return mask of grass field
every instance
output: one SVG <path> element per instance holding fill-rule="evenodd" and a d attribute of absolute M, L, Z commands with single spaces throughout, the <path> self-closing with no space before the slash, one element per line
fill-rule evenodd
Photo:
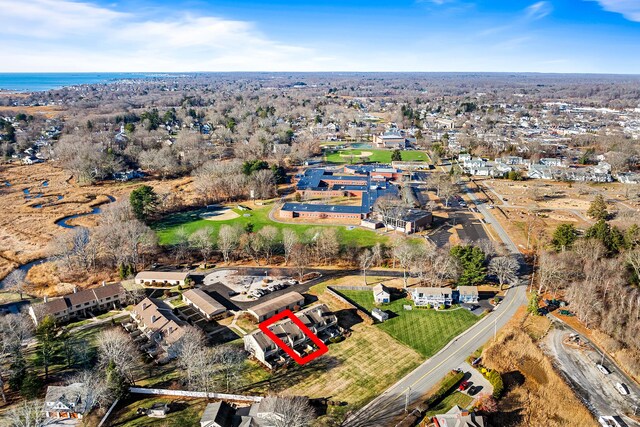
<path fill-rule="evenodd" d="M 362 163 L 361 157 L 357 157 L 363 152 L 368 152 L 373 153 L 367 157 L 367 162 L 372 163 L 391 163 L 391 157 L 394 150 L 374 149 L 349 149 L 345 150 L 341 150 L 335 153 L 327 154 L 326 159 L 327 163 L 348 163 L 353 160 L 353 163 Z M 429 161 L 429 157 L 425 152 L 419 151 L 401 151 L 402 161 Z M 349 158 L 350 153 L 354 155 L 353 159 Z"/>
<path fill-rule="evenodd" d="M 410 311 L 405 311 L 402 306 L 411 303 L 403 298 L 381 307 L 382 310 L 393 312 L 397 315 L 376 326 L 399 341 L 414 349 L 425 357 L 430 357 L 438 351 L 452 339 L 475 323 L 479 318 L 465 309 L 451 309 L 447 311 L 439 311 L 423 309 L 414 309 Z M 372 292 L 364 291 L 349 291 L 345 290 L 340 292 L 346 297 L 369 311 L 375 307 Z"/>
<path fill-rule="evenodd" d="M 205 210 L 201 209 L 173 214 L 152 225 L 158 236 L 160 244 L 169 245 L 176 242 L 176 233 L 182 226 L 189 235 L 201 228 L 210 227 L 213 231 L 215 237 L 223 224 L 238 224 L 244 226 L 252 222 L 255 232 L 267 225 L 271 225 L 279 229 L 289 228 L 294 230 L 301 235 L 308 230 L 319 226 L 314 225 L 277 223 L 269 219 L 269 212 L 272 206 L 265 206 L 248 211 L 233 210 L 241 216 L 235 219 L 220 221 L 211 221 L 199 217 Z M 336 226 L 341 242 L 345 244 L 353 244 L 359 246 L 372 246 L 378 242 L 385 242 L 388 238 L 372 231 L 359 228 L 349 230 L 343 226 Z M 244 217 L 243 214 L 250 214 L 250 217 Z"/>

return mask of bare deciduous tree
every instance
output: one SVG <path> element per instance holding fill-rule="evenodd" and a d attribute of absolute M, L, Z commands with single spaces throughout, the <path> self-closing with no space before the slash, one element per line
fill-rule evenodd
<path fill-rule="evenodd" d="M 124 378 L 132 384 L 135 383 L 134 373 L 139 365 L 138 353 L 136 347 L 128 334 L 119 329 L 111 328 L 100 333 L 97 338 L 100 365 L 104 368 L 112 361 L 120 373 Z"/>
<path fill-rule="evenodd" d="M 213 231 L 212 227 L 204 227 L 193 232 L 189 238 L 191 245 L 199 251 L 205 264 L 210 257 L 214 250 Z"/>
<path fill-rule="evenodd" d="M 315 418 L 315 413 L 309 402 L 308 398 L 300 396 L 272 396 L 265 398 L 265 411 L 271 415 L 267 416 L 274 427 L 306 427 L 310 426 Z"/>
<path fill-rule="evenodd" d="M 24 401 L 12 407 L 7 413 L 7 425 L 10 427 L 43 427 L 54 423 L 57 420 L 47 417 L 44 408 L 44 402 L 41 400 L 34 400 L 32 401 Z"/>
<path fill-rule="evenodd" d="M 288 263 L 295 245 L 299 243 L 299 239 L 297 233 L 292 229 L 287 228 L 283 230 L 283 244 L 285 265 L 289 264 Z"/>
<path fill-rule="evenodd" d="M 370 249 L 366 248 L 361 253 L 359 257 L 360 266 L 363 272 L 364 285 L 367 285 L 367 280 L 366 273 L 369 268 L 373 263 L 375 258 L 374 253 Z"/>
<path fill-rule="evenodd" d="M 516 259 L 510 256 L 493 257 L 489 263 L 488 271 L 497 277 L 500 285 L 500 289 L 503 289 L 504 284 L 509 283 L 514 283 L 517 278 L 517 273 L 519 269 L 519 264 Z"/>
<path fill-rule="evenodd" d="M 242 230 L 238 227 L 231 226 L 225 224 L 220 227 L 218 235 L 218 247 L 221 252 L 224 260 L 227 264 L 230 260 L 231 256 L 238 247 L 240 242 L 240 239 L 242 235 Z"/>

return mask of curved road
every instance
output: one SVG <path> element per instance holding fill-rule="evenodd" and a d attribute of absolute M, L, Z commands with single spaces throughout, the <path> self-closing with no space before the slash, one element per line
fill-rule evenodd
<path fill-rule="evenodd" d="M 496 331 L 504 326 L 514 315 L 519 307 L 527 302 L 526 295 L 526 281 L 522 282 L 508 290 L 505 297 L 492 314 L 482 319 L 449 343 L 449 344 L 363 408 L 349 417 L 344 425 L 349 427 L 382 426 L 391 425 L 396 418 L 404 412 L 405 402 L 410 406 L 421 401 L 423 395 L 435 386 L 447 373 L 463 364 L 468 356 L 481 346 L 493 338 Z M 475 195 L 465 187 L 465 191 L 475 203 L 480 213 L 484 215 L 485 221 L 492 225 L 508 250 L 517 258 L 521 265 L 521 273 L 527 273 L 524 259 L 505 231 L 491 213 L 483 204 L 478 204 L 478 200 Z M 401 363 L 401 361 L 394 361 L 390 360 L 389 363 Z"/>

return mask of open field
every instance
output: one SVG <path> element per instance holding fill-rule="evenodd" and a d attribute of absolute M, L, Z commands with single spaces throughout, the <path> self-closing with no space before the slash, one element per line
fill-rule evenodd
<path fill-rule="evenodd" d="M 592 200 L 600 193 L 607 201 L 610 212 L 618 212 L 625 217 L 624 222 L 628 224 L 631 217 L 636 217 L 640 204 L 632 196 L 633 186 L 616 183 L 597 184 L 556 182 L 537 180 L 530 180 L 517 182 L 505 180 L 478 180 L 477 182 L 484 188 L 490 202 L 501 208 L 494 213 L 496 218 L 521 248 L 527 248 L 527 229 L 532 229 L 531 235 L 538 235 L 542 242 L 548 241 L 559 224 L 570 223 L 581 229 L 587 228 L 594 222 L 586 213 Z M 486 198 L 483 193 L 477 192 L 479 198 Z M 534 244 L 536 239 L 532 236 L 530 245 Z M 615 218 L 611 223 L 618 224 Z"/>
<path fill-rule="evenodd" d="M 0 215 L 0 279 L 18 265 L 46 256 L 47 246 L 53 237 L 67 231 L 54 222 L 68 215 L 91 212 L 94 206 L 109 202 L 107 195 L 119 199 L 128 197 L 130 191 L 139 186 L 141 182 L 112 182 L 91 186 L 78 186 L 68 173 L 59 168 L 52 161 L 28 166 L 18 165 L 0 165 L 0 192 L 2 199 L 2 215 Z M 163 181 L 151 179 L 144 181 L 155 188 L 158 193 L 171 193 L 188 202 L 191 198 L 190 178 Z M 95 225 L 98 215 L 91 215 L 71 220 L 68 224 L 90 226 Z"/>
<path fill-rule="evenodd" d="M 219 221 L 210 221 L 201 217 L 203 210 L 195 210 L 171 215 L 152 225 L 158 234 L 160 243 L 164 245 L 171 244 L 176 241 L 176 233 L 182 226 L 188 235 L 201 228 L 210 227 L 216 236 L 221 225 L 225 224 L 232 225 L 237 224 L 243 227 L 252 222 L 255 232 L 268 224 L 280 229 L 291 228 L 300 234 L 319 226 L 300 223 L 281 223 L 272 221 L 269 217 L 269 212 L 273 206 L 256 206 L 245 202 L 243 206 L 253 206 L 251 211 L 232 210 L 240 216 L 234 219 Z M 342 242 L 346 244 L 355 244 L 359 246 L 373 246 L 377 241 L 385 242 L 387 238 L 372 231 L 359 228 L 348 230 L 345 226 L 335 227 Z M 251 215 L 246 217 L 243 215 Z"/>
<path fill-rule="evenodd" d="M 325 155 L 327 163 L 355 163 L 362 162 L 362 158 L 366 157 L 368 163 L 391 163 L 391 157 L 394 150 L 376 149 L 347 149 Z M 429 161 L 429 157 L 425 152 L 419 151 L 401 151 L 402 161 Z"/>
<path fill-rule="evenodd" d="M 399 341 L 414 349 L 426 358 L 432 356 L 451 340 L 476 322 L 479 318 L 465 309 L 455 308 L 441 311 L 422 309 L 404 310 L 402 305 L 412 305 L 412 302 L 405 299 L 400 299 L 379 307 L 383 310 L 390 313 L 390 319 L 376 326 Z M 375 307 L 372 292 L 366 291 L 354 291 L 342 290 L 341 294 L 369 311 Z"/>
<path fill-rule="evenodd" d="M 598 425 L 589 412 L 582 404 L 571 389 L 554 369 L 549 358 L 545 356 L 532 337 L 538 337 L 537 331 L 544 330 L 548 319 L 541 317 L 529 319 L 523 306 L 516 315 L 498 335 L 497 341 L 489 343 L 483 352 L 483 364 L 489 368 L 498 370 L 503 376 L 506 389 L 504 397 L 500 400 L 498 413 L 491 416 L 490 421 L 492 425 L 529 426 L 535 425 L 558 426 L 594 426 Z"/>

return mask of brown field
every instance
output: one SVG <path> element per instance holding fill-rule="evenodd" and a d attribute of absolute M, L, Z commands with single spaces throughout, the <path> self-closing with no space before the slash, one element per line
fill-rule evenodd
<path fill-rule="evenodd" d="M 78 186 L 69 174 L 51 162 L 29 166 L 17 165 L 0 165 L 0 198 L 2 209 L 0 217 L 0 279 L 5 276 L 18 265 L 43 257 L 47 255 L 47 246 L 54 236 L 67 230 L 55 224 L 56 220 L 70 215 L 91 212 L 94 206 L 107 203 L 109 195 L 119 199 L 128 196 L 132 189 L 140 185 L 140 181 L 125 183 L 112 182 L 90 186 Z M 176 180 L 162 180 L 149 179 L 144 182 L 153 186 L 158 193 L 171 193 L 187 203 L 191 202 L 193 198 L 189 177 Z M 71 220 L 68 224 L 92 227 L 96 223 L 98 215 L 91 215 Z M 24 189 L 29 189 L 32 199 L 26 199 Z M 48 186 L 43 186 L 44 181 L 48 181 Z M 42 208 L 33 207 L 42 203 Z M 6 186 L 4 182 L 9 182 L 11 186 Z"/>
<path fill-rule="evenodd" d="M 597 426 L 598 424 L 569 387 L 554 369 L 550 361 L 536 344 L 536 340 L 542 336 L 549 326 L 549 320 L 542 317 L 533 318 L 526 315 L 522 307 L 520 311 L 500 333 L 496 342 L 488 345 L 483 352 L 483 363 L 489 368 L 496 369 L 504 376 L 506 392 L 499 404 L 499 412 L 490 418 L 492 425 L 526 426 Z"/>
<path fill-rule="evenodd" d="M 527 244 L 527 227 L 534 219 L 537 223 L 536 230 L 531 234 L 537 234 L 543 244 L 549 241 L 554 230 L 562 223 L 572 223 L 578 228 L 585 229 L 594 223 L 586 214 L 591 202 L 597 194 L 602 194 L 608 202 L 611 212 L 622 212 L 640 209 L 640 203 L 629 198 L 630 187 L 619 183 L 597 184 L 552 182 L 546 181 L 527 181 L 517 182 L 505 180 L 482 180 L 478 182 L 486 192 L 476 191 L 479 197 L 495 205 L 493 214 L 521 249 L 525 251 Z M 536 242 L 536 238 L 532 236 L 528 246 L 530 250 Z M 534 193 L 539 195 L 538 200 L 534 200 Z M 506 199 L 504 203 L 500 200 L 499 195 Z M 620 220 L 628 223 L 628 219 Z M 614 220 L 614 224 L 620 221 Z"/>

